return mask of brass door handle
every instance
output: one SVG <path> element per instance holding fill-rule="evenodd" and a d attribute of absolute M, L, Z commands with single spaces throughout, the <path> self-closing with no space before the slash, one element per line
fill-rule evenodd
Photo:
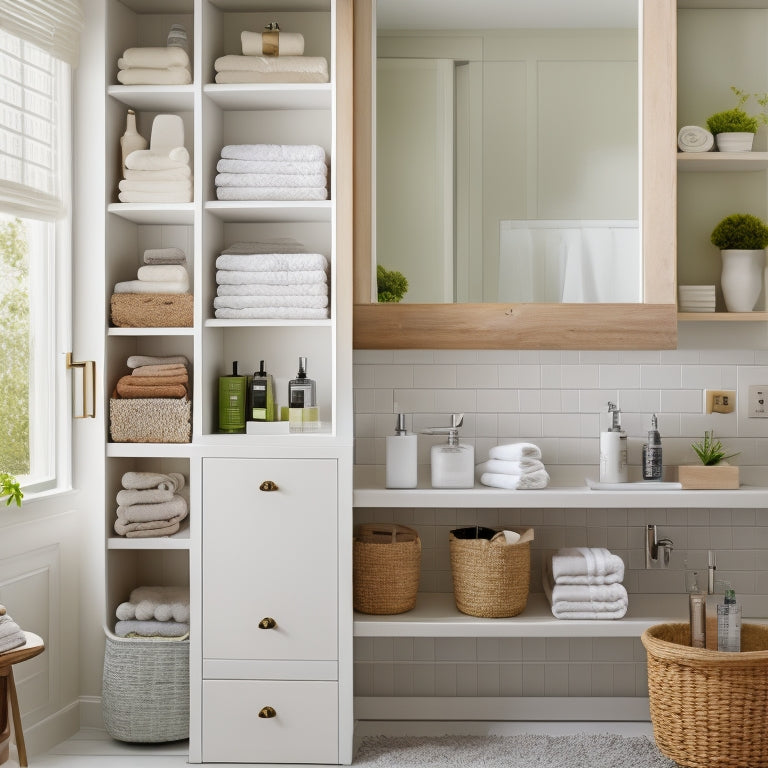
<path fill-rule="evenodd" d="M 273 718 L 277 716 L 276 710 L 270 706 L 265 706 L 259 711 L 258 716 L 261 718 Z"/>
<path fill-rule="evenodd" d="M 260 484 L 259 489 L 262 491 L 274 491 L 278 490 L 278 485 L 274 481 L 270 480 L 265 480 Z"/>
<path fill-rule="evenodd" d="M 260 621 L 258 625 L 259 629 L 273 629 L 277 626 L 277 622 L 273 618 L 269 617 L 265 617 Z"/>

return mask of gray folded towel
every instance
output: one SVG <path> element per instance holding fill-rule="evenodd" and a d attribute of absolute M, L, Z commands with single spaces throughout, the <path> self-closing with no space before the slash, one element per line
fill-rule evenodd
<path fill-rule="evenodd" d="M 131 489 L 124 489 L 118 492 L 116 499 L 118 506 L 128 506 L 138 504 L 149 504 L 160 503 L 172 500 L 175 492 L 171 489 L 156 488 L 143 490 Z"/>
<path fill-rule="evenodd" d="M 0 616 L 0 653 L 6 652 L 26 644 L 26 637 L 23 631 L 13 620 L 7 613 Z"/>
<path fill-rule="evenodd" d="M 120 637 L 125 637 L 129 635 L 134 635 L 144 637 L 177 637 L 189 633 L 189 622 L 184 622 L 162 621 L 150 620 L 146 621 L 132 620 L 116 621 L 115 634 Z"/>
<path fill-rule="evenodd" d="M 181 363 L 185 365 L 189 365 L 189 361 L 185 356 L 181 355 L 163 356 L 161 357 L 145 355 L 133 355 L 128 358 L 126 363 L 129 368 L 135 368 L 140 366 L 162 364 L 168 364 Z"/>
<path fill-rule="evenodd" d="M 185 485 L 185 477 L 179 473 L 126 472 L 123 476 L 121 481 L 124 489 L 131 490 L 147 490 L 151 489 L 170 490 L 174 492 L 180 491 Z"/>
<path fill-rule="evenodd" d="M 179 495 L 174 495 L 171 501 L 153 504 L 135 504 L 128 506 L 118 506 L 117 515 L 122 522 L 141 522 L 165 520 L 178 517 L 182 519 L 187 516 L 188 506 L 186 499 Z"/>
<path fill-rule="evenodd" d="M 129 523 L 117 518 L 114 524 L 114 529 L 117 534 L 131 538 L 145 538 L 165 536 L 171 535 L 179 530 L 179 524 L 187 515 L 163 520 Z"/>

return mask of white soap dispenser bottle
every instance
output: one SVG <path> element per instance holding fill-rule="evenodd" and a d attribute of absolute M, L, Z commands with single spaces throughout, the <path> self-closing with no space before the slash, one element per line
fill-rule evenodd
<path fill-rule="evenodd" d="M 475 480 L 474 475 L 474 446 L 460 443 L 458 435 L 458 431 L 463 423 L 464 414 L 452 414 L 452 427 L 438 427 L 423 431 L 427 434 L 441 434 L 449 436 L 447 443 L 434 445 L 431 449 L 431 484 L 433 488 L 473 488 Z"/>
<path fill-rule="evenodd" d="M 627 434 L 621 429 L 620 416 L 620 411 L 614 403 L 608 401 L 608 410 L 611 416 L 612 423 L 608 430 L 600 433 L 600 481 L 606 483 L 623 483 L 628 482 L 627 444 Z"/>
<path fill-rule="evenodd" d="M 405 414 L 399 413 L 397 417 L 395 435 L 386 437 L 386 452 L 385 487 L 392 489 L 408 489 L 417 487 L 418 460 L 417 451 L 417 435 L 406 431 Z"/>

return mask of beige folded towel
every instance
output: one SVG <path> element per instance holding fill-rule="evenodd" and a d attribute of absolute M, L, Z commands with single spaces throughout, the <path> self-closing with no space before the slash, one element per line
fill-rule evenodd
<path fill-rule="evenodd" d="M 126 49 L 118 62 L 119 69 L 140 68 L 148 68 L 163 69 L 171 67 L 190 67 L 190 62 L 187 52 L 179 46 L 170 46 L 166 47 L 135 47 Z"/>
<path fill-rule="evenodd" d="M 118 187 L 121 192 L 127 192 L 174 193 L 181 197 L 192 199 L 192 183 L 190 179 L 176 180 L 128 180 L 124 179 L 119 182 Z"/>
<path fill-rule="evenodd" d="M 174 148 L 168 152 L 148 149 L 135 151 L 128 154 L 125 161 L 126 168 L 133 170 L 162 170 L 189 167 L 190 158 L 188 150 L 182 146 Z"/>
<path fill-rule="evenodd" d="M 140 181 L 151 182 L 164 181 L 181 181 L 190 180 L 192 176 L 192 172 L 190 166 L 183 166 L 181 167 L 158 170 L 140 170 L 126 169 L 124 176 L 125 180 L 135 182 Z"/>
<path fill-rule="evenodd" d="M 228 71 L 215 74 L 215 83 L 220 84 L 274 83 L 328 83 L 328 75 L 324 73 L 298 72 L 259 72 L 237 71 Z"/>
<path fill-rule="evenodd" d="M 216 59 L 213 66 L 217 72 L 226 72 L 241 71 L 267 73 L 308 73 L 328 75 L 328 67 L 327 60 L 323 57 L 289 56 L 274 57 L 270 56 L 252 56 L 226 55 Z"/>
<path fill-rule="evenodd" d="M 135 504 L 127 506 L 118 506 L 117 511 L 118 518 L 125 523 L 167 520 L 178 517 L 183 519 L 188 513 L 188 505 L 186 499 L 177 494 L 171 501 L 152 504 Z"/>
<path fill-rule="evenodd" d="M 170 489 L 174 491 L 178 491 L 185 487 L 186 482 L 184 476 L 180 473 L 170 472 L 170 473 L 136 472 L 125 472 L 121 479 L 121 483 L 124 489 L 136 489 L 140 490 L 153 488 Z"/>
<path fill-rule="evenodd" d="M 184 251 L 179 248 L 173 247 L 168 248 L 148 249 L 144 250 L 143 259 L 145 264 L 173 264 L 182 265 L 186 264 L 186 257 Z"/>
<path fill-rule="evenodd" d="M 153 282 L 138 280 L 139 279 L 117 283 L 114 287 L 114 293 L 140 293 L 163 294 L 182 294 L 189 292 L 189 285 L 188 281 L 168 282 Z"/>
<path fill-rule="evenodd" d="M 165 69 L 137 68 L 127 69 L 122 69 L 118 72 L 117 77 L 118 81 L 124 85 L 184 85 L 192 83 L 192 77 L 189 69 L 182 67 L 172 67 Z"/>
<path fill-rule="evenodd" d="M 140 366 L 133 369 L 131 375 L 136 376 L 164 376 L 186 374 L 187 370 L 186 366 L 182 364 L 161 364 L 159 365 L 152 365 Z"/>
<path fill-rule="evenodd" d="M 127 358 L 126 365 L 132 369 L 148 365 L 155 365 L 178 364 L 189 365 L 189 360 L 183 355 L 152 356 L 150 355 L 132 355 Z"/>
<path fill-rule="evenodd" d="M 155 282 L 182 282 L 189 279 L 188 273 L 185 267 L 180 265 L 161 265 L 147 265 L 143 266 L 138 269 L 137 278 L 142 281 Z"/>

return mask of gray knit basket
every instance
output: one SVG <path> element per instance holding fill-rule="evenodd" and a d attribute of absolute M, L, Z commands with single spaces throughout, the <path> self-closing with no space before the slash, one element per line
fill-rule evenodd
<path fill-rule="evenodd" d="M 125 742 L 152 743 L 175 741 L 189 737 L 189 640 L 182 641 L 118 637 L 107 630 L 103 674 L 102 706 L 105 729 L 112 738 Z"/>

